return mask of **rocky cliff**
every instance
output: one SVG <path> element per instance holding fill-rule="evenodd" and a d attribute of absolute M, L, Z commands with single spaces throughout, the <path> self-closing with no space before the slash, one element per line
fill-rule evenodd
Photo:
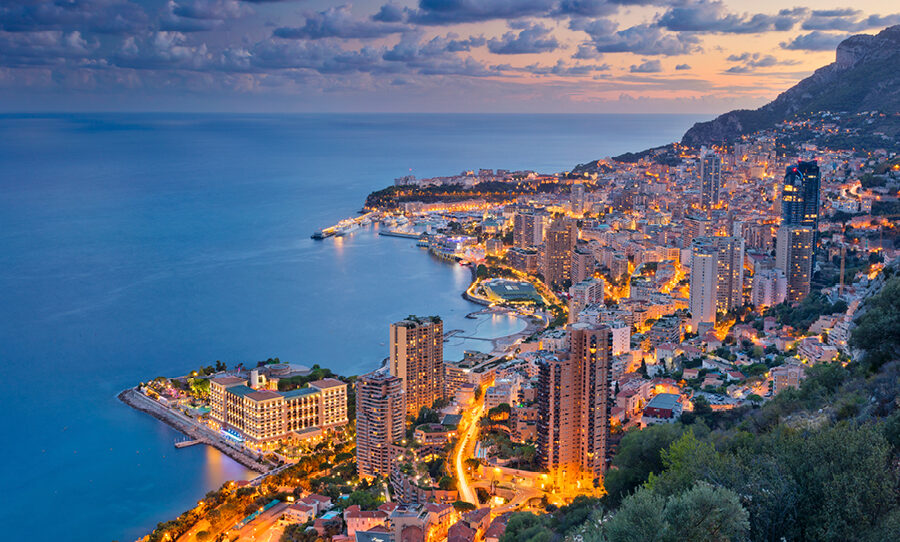
<path fill-rule="evenodd" d="M 845 40 L 836 48 L 836 61 L 815 71 L 812 75 L 781 94 L 772 102 L 756 110 L 736 110 L 722 115 L 711 121 L 696 124 L 683 136 L 682 143 L 693 146 L 731 141 L 745 134 L 770 128 L 776 123 L 802 114 L 828 110 L 852 113 L 875 110 L 890 114 L 900 113 L 900 25 L 887 28 L 876 35 L 856 35 Z"/>

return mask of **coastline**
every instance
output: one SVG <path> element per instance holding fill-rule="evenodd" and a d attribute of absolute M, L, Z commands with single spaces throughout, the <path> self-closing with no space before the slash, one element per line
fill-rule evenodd
<path fill-rule="evenodd" d="M 186 435 L 192 439 L 213 447 L 250 470 L 262 474 L 271 470 L 271 466 L 267 465 L 248 453 L 228 445 L 210 430 L 197 425 L 194 421 L 178 414 L 163 406 L 142 394 L 135 388 L 129 388 L 116 395 L 119 400 L 134 409 L 147 414 Z"/>

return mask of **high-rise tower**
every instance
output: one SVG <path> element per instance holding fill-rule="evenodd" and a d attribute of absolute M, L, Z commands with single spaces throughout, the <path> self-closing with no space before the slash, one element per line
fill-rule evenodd
<path fill-rule="evenodd" d="M 389 476 L 391 472 L 391 463 L 393 459 L 392 445 L 399 445 L 405 434 L 405 403 L 403 393 L 403 380 L 382 371 L 360 376 L 356 383 L 357 446 L 356 451 L 358 470 L 360 477 Z"/>
<path fill-rule="evenodd" d="M 431 407 L 436 399 L 443 398 L 444 387 L 443 340 L 443 323 L 438 316 L 422 317 L 411 316 L 390 326 L 390 360 L 389 364 L 390 374 L 403 380 L 407 415 L 415 417 L 423 407 Z"/>

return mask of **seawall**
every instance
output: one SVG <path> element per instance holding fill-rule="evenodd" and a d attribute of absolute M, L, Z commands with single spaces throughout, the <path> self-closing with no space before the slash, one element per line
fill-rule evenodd
<path fill-rule="evenodd" d="M 247 468 L 259 473 L 265 473 L 271 470 L 272 466 L 259 460 L 255 455 L 231 445 L 210 429 L 199 425 L 192 420 L 167 408 L 133 388 L 124 390 L 117 395 L 118 399 L 133 408 L 149 415 L 190 437 L 215 448 Z"/>

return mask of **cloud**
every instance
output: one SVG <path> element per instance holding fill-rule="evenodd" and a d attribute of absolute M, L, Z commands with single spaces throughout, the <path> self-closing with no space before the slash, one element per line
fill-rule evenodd
<path fill-rule="evenodd" d="M 551 15 L 558 16 L 596 17 L 612 15 L 618 11 L 618 6 L 613 3 L 606 0 L 562 0 L 553 11 Z"/>
<path fill-rule="evenodd" d="M 762 33 L 772 31 L 783 31 L 792 29 L 799 19 L 799 15 L 789 11 L 783 11 L 776 15 L 759 14 L 747 15 L 740 15 L 729 13 L 723 3 L 718 0 L 700 0 L 696 3 L 677 6 L 664 13 L 658 22 L 659 26 L 677 32 L 739 33 Z"/>
<path fill-rule="evenodd" d="M 299 27 L 280 27 L 275 29 L 274 36 L 281 38 L 298 39 L 317 39 L 330 38 L 361 39 L 381 37 L 410 30 L 407 25 L 377 21 L 357 19 L 350 13 L 350 6 L 345 5 L 327 9 L 325 11 L 306 14 L 305 23 Z"/>
<path fill-rule="evenodd" d="M 854 32 L 900 24 L 900 14 L 886 15 L 888 16 L 872 15 L 861 19 L 857 17 L 861 12 L 849 9 L 845 10 L 813 11 L 811 16 L 802 24 L 802 29 L 806 30 L 833 31 Z"/>
<path fill-rule="evenodd" d="M 372 20 L 377 21 L 391 23 L 400 22 L 403 20 L 404 12 L 403 8 L 400 7 L 395 4 L 388 3 L 383 5 L 376 14 L 372 16 Z"/>
<path fill-rule="evenodd" d="M 156 31 L 139 37 L 131 36 L 125 39 L 118 52 L 110 57 L 110 62 L 117 66 L 134 69 L 185 69 L 196 70 L 207 69 L 211 66 L 212 60 L 205 43 L 197 44 L 190 44 L 186 36 L 180 32 L 164 31 Z"/>
<path fill-rule="evenodd" d="M 658 73 L 662 71 L 661 61 L 657 60 L 648 60 L 638 65 L 631 65 L 629 71 L 632 73 Z"/>
<path fill-rule="evenodd" d="M 188 32 L 213 30 L 222 25 L 226 20 L 239 19 L 250 15 L 254 13 L 253 9 L 237 0 L 206 0 L 180 1 L 170 0 L 167 4 L 165 14 L 160 18 L 159 26 L 161 30 Z"/>
<path fill-rule="evenodd" d="M 667 33 L 657 26 L 646 24 L 641 24 L 619 31 L 609 33 L 601 26 L 583 29 L 591 36 L 594 48 L 601 53 L 618 53 L 629 52 L 641 55 L 658 55 L 669 56 L 686 54 L 699 50 L 699 37 L 686 33 Z"/>
<path fill-rule="evenodd" d="M 412 23 L 427 25 L 445 25 L 503 19 L 511 20 L 524 17 L 546 15 L 554 6 L 556 0 L 420 0 L 417 9 L 407 10 L 407 20 Z"/>
<path fill-rule="evenodd" d="M 509 72 L 522 72 L 534 75 L 547 76 L 552 75 L 564 77 L 584 77 L 599 72 L 609 71 L 611 67 L 607 64 L 568 64 L 559 59 L 556 64 L 548 66 L 535 63 L 524 67 L 515 67 L 508 65 L 499 65 L 490 67 L 496 71 Z"/>
<path fill-rule="evenodd" d="M 680 71 L 685 70 L 690 70 L 691 66 L 687 64 L 677 64 L 674 69 Z"/>
<path fill-rule="evenodd" d="M 504 55 L 515 54 L 530 54 L 554 51 L 560 47 L 559 43 L 554 37 L 549 35 L 550 29 L 538 24 L 526 25 L 518 34 L 514 32 L 507 32 L 500 39 L 494 38 L 487 42 L 488 49 L 491 53 Z"/>
<path fill-rule="evenodd" d="M 411 34 L 404 35 L 398 44 L 388 50 L 381 56 L 384 60 L 394 62 L 413 62 L 428 58 L 442 57 L 449 59 L 454 57 L 453 53 L 468 51 L 472 48 L 484 45 L 486 40 L 480 36 L 459 40 L 457 35 L 452 33 L 442 37 L 438 36 L 424 43 L 420 42 L 418 37 Z"/>
<path fill-rule="evenodd" d="M 580 44 L 576 53 L 571 57 L 574 59 L 579 59 L 583 60 L 592 59 L 597 59 L 603 57 L 602 53 L 598 52 L 595 47 L 588 43 L 589 44 Z"/>
<path fill-rule="evenodd" d="M 65 32 L 54 30 L 52 31 L 24 32 L 12 33 L 8 32 L 0 32 L 0 65 L 9 67 L 46 66 L 62 65 L 68 61 L 74 61 L 78 64 L 84 64 L 100 44 L 94 40 L 90 42 L 84 38 L 79 31 Z"/>
<path fill-rule="evenodd" d="M 749 73 L 755 71 L 756 68 L 763 68 L 772 67 L 778 65 L 795 65 L 800 63 L 795 60 L 779 60 L 772 55 L 763 55 L 760 53 L 752 53 L 746 52 L 739 55 L 733 54 L 727 57 L 726 61 L 735 62 L 739 62 L 743 64 L 733 66 L 725 71 L 728 73 Z"/>
<path fill-rule="evenodd" d="M 38 1 L 0 6 L 0 30 L 15 32 L 26 32 L 50 30 L 58 30 L 67 32 L 78 31 L 84 33 L 113 34 L 130 34 L 146 28 L 150 19 L 141 7 L 126 0 L 79 0 L 63 2 Z"/>
<path fill-rule="evenodd" d="M 818 31 L 814 31 L 807 34 L 801 34 L 789 41 L 780 43 L 781 48 L 789 50 L 824 51 L 834 51 L 839 43 L 850 36 L 850 34 L 835 34 Z"/>

